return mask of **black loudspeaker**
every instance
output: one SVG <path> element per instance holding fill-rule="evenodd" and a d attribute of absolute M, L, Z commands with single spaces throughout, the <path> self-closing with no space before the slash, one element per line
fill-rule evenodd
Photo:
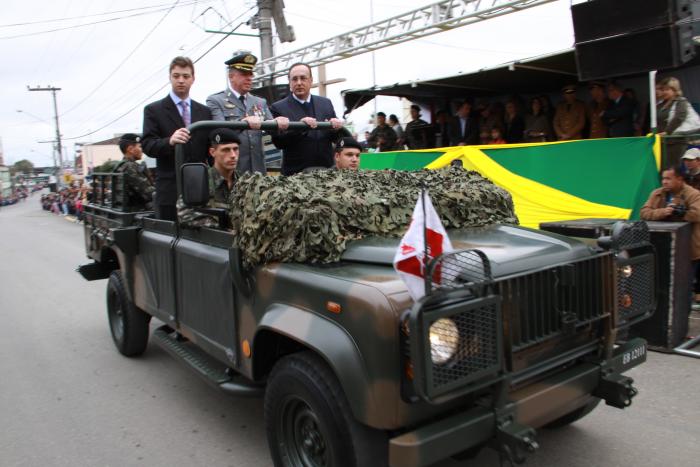
<path fill-rule="evenodd" d="M 574 26 L 576 54 L 579 78 L 583 80 L 600 79 L 678 66 L 693 58 L 695 54 L 695 46 L 693 42 L 692 10 L 689 0 L 644 0 L 642 7 L 639 0 L 595 0 L 572 6 L 572 17 Z"/>
<path fill-rule="evenodd" d="M 669 352 L 682 343 L 688 332 L 688 317 L 690 310 L 692 297 L 690 252 L 692 229 L 692 225 L 688 223 L 664 222 L 650 222 L 648 224 L 651 236 L 651 241 L 656 251 L 657 277 L 657 306 L 653 316 L 632 326 L 629 333 L 630 337 L 641 337 L 647 340 L 650 348 L 654 350 Z M 540 229 L 568 236 L 593 239 L 605 235 L 609 235 L 612 227 L 617 220 L 607 219 L 581 219 L 581 220 L 544 223 L 540 224 Z"/>

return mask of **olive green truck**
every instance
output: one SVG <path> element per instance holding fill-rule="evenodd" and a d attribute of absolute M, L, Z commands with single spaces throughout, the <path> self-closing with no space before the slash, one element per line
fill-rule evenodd
<path fill-rule="evenodd" d="M 651 315 L 655 305 L 654 256 L 645 223 L 618 223 L 611 234 L 592 244 L 554 234 L 504 224 L 448 233 L 456 251 L 434 259 L 428 269 L 441 272 L 439 282 L 426 283 L 427 295 L 415 304 L 391 264 L 400 239 L 370 237 L 350 243 L 339 262 L 330 264 L 273 263 L 245 270 L 232 233 L 220 228 L 191 228 L 155 218 L 151 212 L 133 212 L 125 202 L 120 174 L 95 175 L 93 201 L 85 207 L 85 247 L 91 262 L 78 268 L 87 280 L 107 279 L 107 312 L 114 343 L 123 356 L 142 355 L 150 338 L 218 389 L 242 397 L 264 397 L 265 421 L 271 456 L 276 466 L 426 466 L 446 458 L 474 456 L 482 446 L 494 447 L 507 460 L 517 463 L 537 447 L 536 428 L 569 424 L 591 412 L 601 400 L 614 407 L 627 408 L 637 392 L 631 379 L 622 373 L 646 360 L 646 342 L 641 339 L 621 340 L 629 326 Z M 205 201 L 190 194 L 206 192 L 206 168 L 190 163 L 178 174 L 187 204 L 198 207 Z"/>

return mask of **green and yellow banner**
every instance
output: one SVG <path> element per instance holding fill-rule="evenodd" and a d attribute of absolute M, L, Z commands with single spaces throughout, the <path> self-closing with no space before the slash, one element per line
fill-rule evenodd
<path fill-rule="evenodd" d="M 591 218 L 638 219 L 640 209 L 653 189 L 659 187 L 658 164 L 658 143 L 654 137 L 631 137 L 560 142 L 481 146 L 464 146 L 425 150 L 362 154 L 361 169 L 372 170 L 390 169 L 405 170 L 436 169 L 448 166 L 455 159 L 461 160 L 465 168 L 476 171 L 511 193 L 521 225 L 536 228 L 543 222 Z"/>

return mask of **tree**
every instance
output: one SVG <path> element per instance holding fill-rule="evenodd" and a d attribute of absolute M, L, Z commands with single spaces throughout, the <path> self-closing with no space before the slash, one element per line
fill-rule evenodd
<path fill-rule="evenodd" d="M 34 165 L 28 160 L 24 159 L 18 161 L 13 164 L 11 170 L 13 174 L 21 173 L 25 174 L 29 174 L 33 173 Z"/>

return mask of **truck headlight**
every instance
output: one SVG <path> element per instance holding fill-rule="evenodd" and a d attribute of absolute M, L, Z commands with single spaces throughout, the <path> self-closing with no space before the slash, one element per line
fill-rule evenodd
<path fill-rule="evenodd" d="M 429 334 L 431 350 L 431 359 L 434 364 L 443 364 L 450 360 L 455 354 L 458 348 L 459 340 L 459 332 L 457 326 L 453 320 L 448 318 L 441 318 L 433 323 L 430 327 Z"/>

